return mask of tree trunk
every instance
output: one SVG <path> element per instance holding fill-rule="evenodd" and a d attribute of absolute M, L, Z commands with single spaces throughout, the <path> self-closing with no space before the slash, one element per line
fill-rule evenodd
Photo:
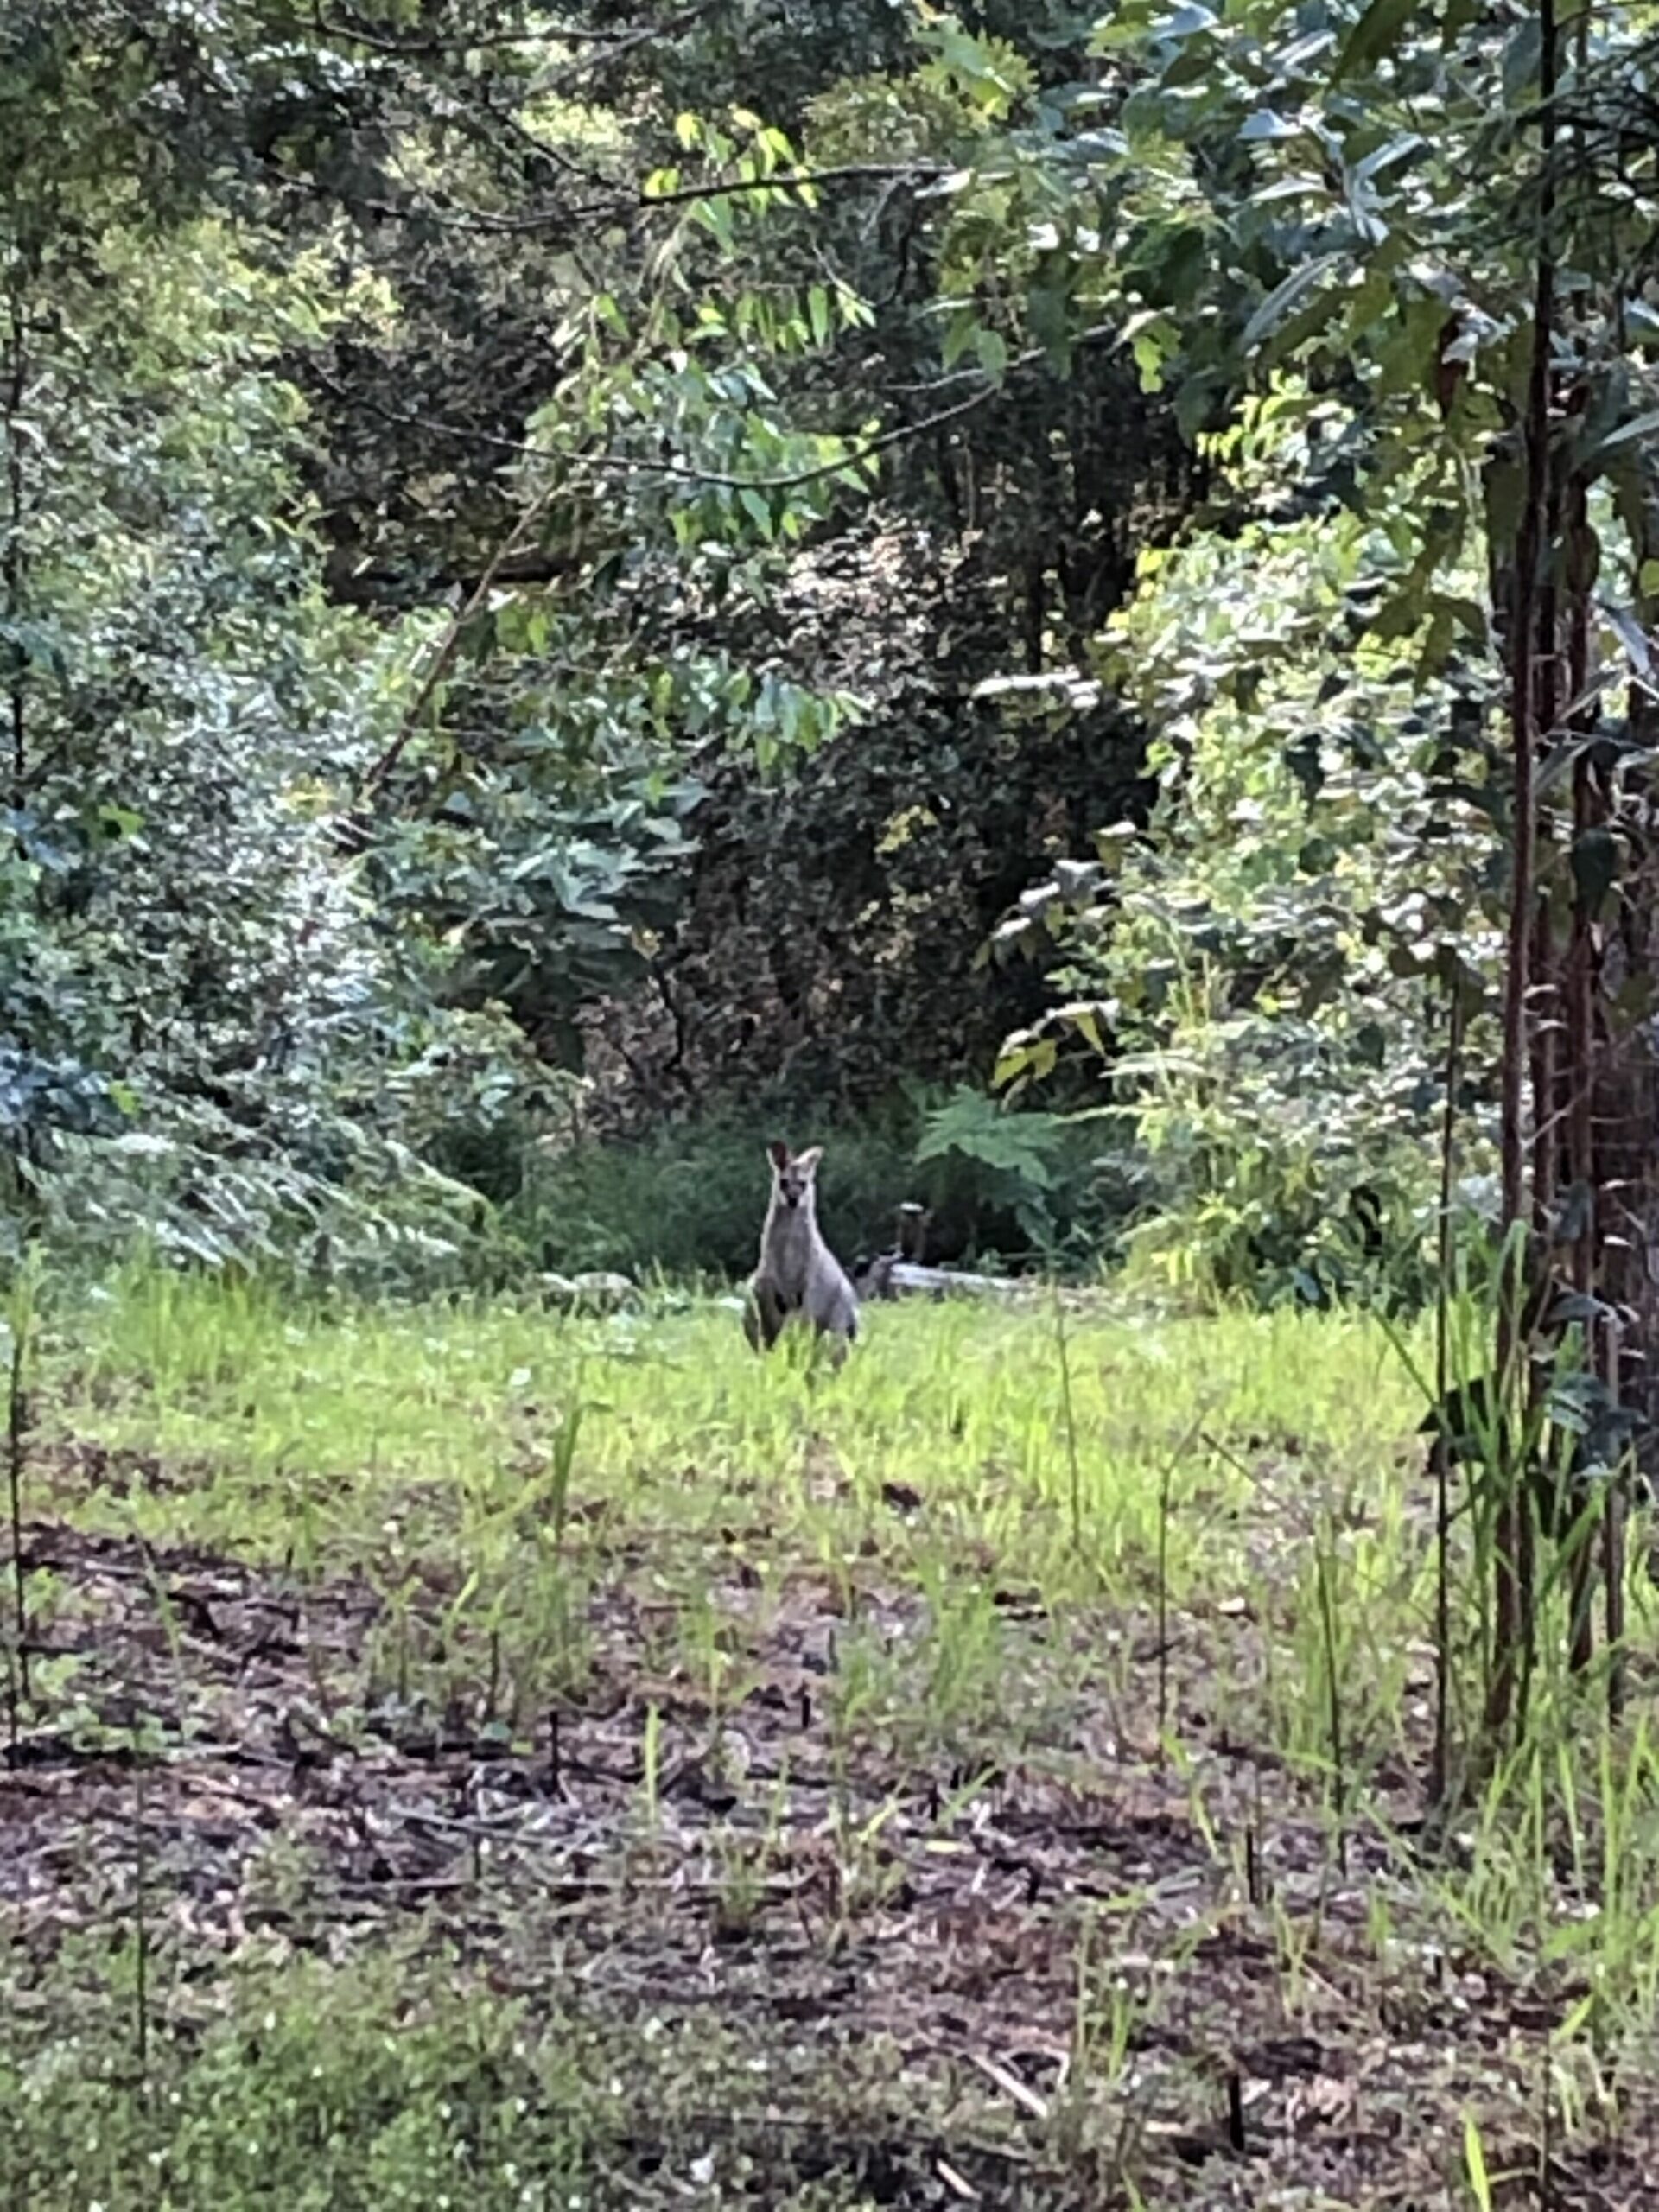
<path fill-rule="evenodd" d="M 1540 589 L 1549 508 L 1551 346 L 1555 301 L 1555 276 L 1549 231 L 1554 200 L 1548 178 L 1557 66 L 1555 0 L 1540 0 L 1539 90 L 1545 175 L 1541 198 L 1525 435 L 1525 488 L 1517 544 L 1510 647 L 1513 778 L 1511 881 L 1504 1001 L 1500 1125 L 1504 1269 L 1497 1324 L 1497 1363 L 1500 1390 L 1510 1399 L 1524 1387 L 1526 1343 L 1522 1319 L 1528 1273 L 1522 1255 L 1530 1225 L 1526 1096 L 1531 1067 L 1530 970 L 1535 929 L 1535 800 L 1534 781 L 1537 734 Z M 1531 1501 L 1522 1468 L 1503 1470 L 1503 1491 L 1494 1529 L 1494 1632 L 1486 1713 L 1489 1734 L 1504 1735 L 1515 1718 L 1535 1638 Z"/>

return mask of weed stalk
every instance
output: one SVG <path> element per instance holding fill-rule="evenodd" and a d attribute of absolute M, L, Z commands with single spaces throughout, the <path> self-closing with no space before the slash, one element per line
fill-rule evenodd
<path fill-rule="evenodd" d="M 1069 1497 L 1071 1540 L 1074 1553 L 1081 1555 L 1083 1512 L 1081 1471 L 1064 1303 L 1058 1282 L 1053 1290 L 1054 1325 L 1061 1389 L 1062 1411 L 1067 1441 L 1070 1493 Z"/>
<path fill-rule="evenodd" d="M 24 1554 L 22 1504 L 29 1420 L 28 1400 L 28 1359 L 35 1327 L 35 1309 L 32 1272 L 21 1270 L 11 1306 L 7 1413 L 7 1467 L 13 1611 L 11 1671 L 15 1670 L 15 1689 L 10 1697 L 10 1736 L 15 1746 L 17 1738 L 19 1701 L 26 1704 L 31 1695 L 28 1639 L 27 1575 Z"/>
<path fill-rule="evenodd" d="M 1452 1692 L 1451 1566 L 1452 1524 L 1450 1438 L 1443 1421 L 1434 1437 L 1432 1459 L 1436 1498 L 1435 1675 L 1435 1720 L 1429 1796 L 1433 1805 L 1444 1805 L 1451 1782 L 1450 1712 Z M 1455 1153 L 1456 1102 L 1461 1058 L 1463 1010 L 1461 993 L 1454 978 L 1450 995 L 1440 1142 L 1435 1313 L 1435 1405 L 1445 1408 L 1450 1386 L 1450 1301 L 1452 1292 L 1452 1200 Z"/>
<path fill-rule="evenodd" d="M 1331 1758 L 1338 1868 L 1345 1878 L 1347 1870 L 1346 1847 L 1347 1783 L 1344 1742 L 1341 1686 L 1332 1573 L 1335 1548 L 1334 1529 L 1327 1512 L 1316 1549 L 1316 1577 L 1327 1681 L 1329 1754 Z"/>

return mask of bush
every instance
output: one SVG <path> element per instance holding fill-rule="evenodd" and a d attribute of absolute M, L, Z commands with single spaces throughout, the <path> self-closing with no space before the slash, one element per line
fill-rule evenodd
<path fill-rule="evenodd" d="M 1006 1116 L 967 1090 L 944 1098 L 923 1091 L 899 1092 L 879 1114 L 850 1122 L 802 1125 L 758 1113 L 666 1123 L 634 1143 L 579 1141 L 527 1156 L 520 1191 L 504 1211 L 503 1225 L 547 1269 L 660 1269 L 670 1275 L 736 1277 L 752 1268 L 768 1187 L 764 1147 L 773 1136 L 823 1145 L 820 1217 L 830 1245 L 846 1260 L 890 1247 L 896 1206 L 914 1198 L 931 1210 L 929 1256 L 1019 1264 L 1050 1255 L 1084 1268 L 1108 1257 L 1130 1195 L 1122 1167 L 1096 1161 L 1099 1124 L 1070 1124 L 1053 1116 Z"/>

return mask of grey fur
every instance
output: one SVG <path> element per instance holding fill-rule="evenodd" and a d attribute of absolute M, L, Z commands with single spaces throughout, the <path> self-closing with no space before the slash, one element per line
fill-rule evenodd
<path fill-rule="evenodd" d="M 823 1153 L 816 1146 L 793 1157 L 780 1141 L 767 1148 L 772 1179 L 771 1197 L 762 1231 L 760 1259 L 745 1305 L 744 1326 L 749 1342 L 758 1352 L 771 1349 L 791 1319 L 798 1316 L 830 1341 L 832 1360 L 839 1365 L 857 1332 L 858 1300 L 849 1279 L 823 1240 L 817 1223 L 815 1173 Z"/>

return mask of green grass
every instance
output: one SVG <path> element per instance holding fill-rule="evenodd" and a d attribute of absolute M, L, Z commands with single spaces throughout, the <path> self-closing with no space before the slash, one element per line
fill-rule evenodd
<path fill-rule="evenodd" d="M 581 1592 L 611 1568 L 612 1531 L 644 1548 L 685 1639 L 707 1634 L 707 1548 L 721 1538 L 773 1592 L 801 1572 L 829 1579 L 846 1599 L 862 1579 L 922 1605 L 926 1626 L 892 1657 L 904 1679 L 869 1683 L 870 1697 L 926 1731 L 969 1714 L 1019 1730 L 1020 1715 L 988 1713 L 1006 1659 L 995 1589 L 1029 1591 L 1045 1606 L 1146 1607 L 1160 1551 L 1160 1499 L 1169 1473 L 1165 1580 L 1173 1608 L 1235 1599 L 1253 1587 L 1261 1545 L 1281 1530 L 1306 1546 L 1322 1501 L 1353 1500 L 1376 1521 L 1344 1553 L 1348 1632 L 1362 1643 L 1417 1570 L 1401 1538 L 1399 1457 L 1414 1421 L 1412 1393 L 1384 1337 L 1361 1319 L 1281 1314 L 1160 1323 L 1069 1317 L 1067 1401 L 1052 1313 L 897 1305 L 871 1316 L 855 1365 L 838 1381 L 796 1359 L 756 1360 L 723 1306 L 581 1322 L 508 1303 L 304 1316 L 251 1291 L 150 1275 L 78 1320 L 53 1419 L 60 1430 L 178 1471 L 169 1484 L 79 1500 L 78 1519 L 161 1541 L 214 1545 L 313 1575 L 365 1573 L 390 1599 L 427 1577 L 465 1591 L 445 1643 L 458 1671 L 493 1638 L 531 1701 L 579 1669 Z M 912 1494 L 918 1510 L 895 1515 L 889 1499 Z"/>
<path fill-rule="evenodd" d="M 454 1954 L 433 1955 L 403 1946 L 347 1967 L 251 1961 L 207 1998 L 180 2002 L 138 2065 L 134 2055 L 130 1957 L 72 1957 L 43 1996 L 50 2040 L 32 2018 L 0 2037 L 0 2165 L 11 2203 L 37 2207 L 199 2206 L 232 2212 L 279 2206 L 282 2212 L 510 2212 L 628 2201 L 612 2176 L 634 2164 L 686 2183 L 699 2156 L 758 2183 L 766 2202 L 804 2211 L 832 2201 L 799 2182 L 800 2140 L 758 2130 L 734 2158 L 719 2115 L 734 2055 L 706 2031 L 621 2035 L 594 2016 L 501 1996 Z M 880 2108 L 874 2053 L 868 2066 L 849 2070 L 828 2124 L 868 2126 Z M 787 2063 L 777 2068 L 776 2090 L 788 2094 Z"/>
<path fill-rule="evenodd" d="M 670 2202 L 716 2171 L 720 2202 L 834 2206 L 957 2202 L 939 2159 L 996 2203 L 1214 2202 L 1202 2164 L 1173 2181 L 1156 2128 L 1211 2123 L 1216 2053 L 1324 2037 L 1340 2076 L 1379 2036 L 1412 2053 L 1378 2076 L 1401 2110 L 1435 2113 L 1411 2169 L 1466 2202 L 1465 2108 L 1492 2170 L 1522 2160 L 1544 2094 L 1560 2147 L 1648 2139 L 1644 2054 L 1659 1984 L 1659 1759 L 1643 1713 L 1609 1731 L 1599 1693 L 1549 1662 L 1535 1685 L 1533 1730 L 1435 1853 L 1412 1840 L 1429 1744 L 1432 1564 L 1416 1395 L 1383 1331 L 1360 1315 L 1277 1313 L 1163 1320 L 1104 1303 L 879 1306 L 842 1374 L 750 1353 L 727 1306 L 664 1296 L 634 1316 L 561 1317 L 518 1302 L 304 1309 L 253 1286 L 136 1273 L 99 1298 L 47 1308 L 23 1487 L 33 1669 L 18 1742 L 48 1774 L 45 1854 L 20 1860 L 73 1939 L 41 1941 L 38 1913 L 10 1913 L 9 2163 L 41 2177 L 30 2204 L 328 2202 L 518 2203 Z M 1033 2107 L 1011 2108 L 969 2063 L 1014 2041 L 1070 2055 Z M 1297 2092 L 1279 2082 L 1250 2107 L 1286 2189 L 1301 2184 Z M 1630 1663 L 1639 1687 L 1654 1642 L 1648 1584 L 1633 1575 Z M 72 2169 L 49 2158 L 59 2115 L 79 2145 Z"/>
<path fill-rule="evenodd" d="M 966 1304 L 882 1307 L 868 1319 L 855 1367 L 841 1383 L 749 1354 L 731 1313 L 712 1302 L 648 1319 L 568 1319 L 511 1302 L 308 1314 L 247 1289 L 152 1275 L 76 1316 L 52 1345 L 57 1424 L 116 1446 L 153 1451 L 196 1471 L 189 1488 L 140 1510 L 153 1528 L 260 1547 L 287 1529 L 286 1486 L 308 1480 L 334 1496 L 328 1540 L 338 1555 L 375 1529 L 385 1497 L 418 1484 L 464 1494 L 548 1440 L 573 1406 L 582 1405 L 582 1491 L 670 1525 L 709 1526 L 758 1486 L 784 1514 L 779 1537 L 813 1539 L 826 1523 L 795 1475 L 810 1444 L 835 1458 L 855 1497 L 868 1504 L 884 1481 L 914 1484 L 995 1547 L 1015 1546 L 1034 1579 L 1077 1579 L 1069 1518 L 1071 1452 L 1052 1319 L 1040 1306 L 1011 1314 Z M 1192 1464 L 1214 1459 L 1192 1437 L 1193 1421 L 1237 1451 L 1278 1458 L 1287 1442 L 1320 1481 L 1382 1493 L 1418 1411 L 1385 1336 L 1359 1319 L 1285 1313 L 1159 1323 L 1070 1317 L 1068 1333 L 1087 1574 L 1106 1574 L 1151 1539 L 1163 1461 L 1179 1446 Z"/>

